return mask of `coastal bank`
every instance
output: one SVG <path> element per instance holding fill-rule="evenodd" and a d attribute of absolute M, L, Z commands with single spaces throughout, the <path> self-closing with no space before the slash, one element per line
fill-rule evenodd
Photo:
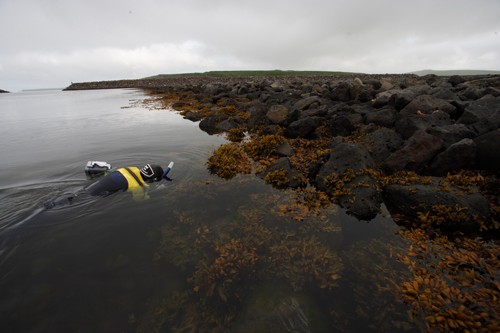
<path fill-rule="evenodd" d="M 334 202 L 360 220 L 370 221 L 387 209 L 395 222 L 402 226 L 399 234 L 405 245 L 401 249 L 390 247 L 375 261 L 395 260 L 407 267 L 406 273 L 382 289 L 395 294 L 412 308 L 402 327 L 410 323 L 422 331 L 455 332 L 497 332 L 500 313 L 497 303 L 500 293 L 497 281 L 500 251 L 498 246 L 500 171 L 500 76 L 475 76 L 355 75 L 333 76 L 310 75 L 279 77 L 248 77 L 187 76 L 153 79 L 76 83 L 66 90 L 83 89 L 137 88 L 148 90 L 151 97 L 148 102 L 156 108 L 176 111 L 208 133 L 226 135 L 228 142 L 215 150 L 207 162 L 207 168 L 222 178 L 229 179 L 240 174 L 255 174 L 274 187 L 296 191 L 299 201 L 281 208 L 305 226 L 304 216 Z M 222 249 L 213 266 L 217 278 L 198 277 L 188 299 L 195 303 L 201 299 L 227 305 L 227 297 L 239 298 L 240 294 L 223 289 L 215 296 L 213 285 L 232 286 L 246 266 L 257 267 L 258 252 L 246 238 L 255 236 L 259 231 L 253 230 Z M 228 313 L 211 312 L 208 305 L 203 311 L 191 311 L 180 325 L 172 320 L 171 325 L 209 327 L 219 332 L 222 326 L 219 319 Z M 290 265 L 300 265 L 305 259 L 318 260 L 318 254 L 301 257 L 288 250 L 282 255 Z M 388 273 L 380 269 L 369 277 L 380 290 L 377 277 Z M 339 270 L 339 259 L 334 257 L 325 267 Z M 161 323 L 168 321 L 169 307 L 157 316 Z M 255 324 L 255 306 L 244 306 Z M 244 317 L 231 323 L 235 329 L 248 318 Z M 311 248 L 300 240 L 298 248 Z M 225 271 L 226 264 L 239 269 Z M 304 276 L 311 277 L 309 270 L 304 270 Z M 336 316 L 335 327 L 342 327 Z M 369 242 L 362 247 L 371 248 Z"/>
<path fill-rule="evenodd" d="M 311 186 L 328 194 L 330 198 L 359 219 L 370 220 L 378 214 L 383 203 L 403 223 L 432 225 L 446 231 L 496 230 L 499 222 L 498 173 L 500 165 L 500 75 L 439 77 L 434 75 L 419 77 L 415 75 L 347 75 L 341 76 L 236 77 L 185 76 L 172 78 L 74 83 L 65 90 L 86 89 L 134 88 L 146 89 L 162 100 L 163 106 L 179 111 L 189 120 L 198 121 L 201 129 L 211 134 L 226 133 L 232 142 L 215 151 L 208 163 L 209 169 L 222 177 L 229 178 L 239 173 L 254 172 L 276 187 L 301 188 Z"/>

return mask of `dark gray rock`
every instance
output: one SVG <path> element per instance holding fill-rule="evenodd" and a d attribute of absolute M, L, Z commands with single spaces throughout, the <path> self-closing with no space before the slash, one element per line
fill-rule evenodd
<path fill-rule="evenodd" d="M 239 127 L 240 125 L 236 120 L 229 118 L 231 119 L 227 119 L 223 120 L 216 124 L 215 128 L 221 131 L 228 132 L 232 129 Z"/>
<path fill-rule="evenodd" d="M 446 88 L 436 88 L 431 92 L 431 96 L 435 98 L 445 100 L 449 102 L 452 101 L 460 101 L 460 99 L 457 94 L 450 89 Z M 453 104 L 452 104 L 452 105 L 456 106 Z"/>
<path fill-rule="evenodd" d="M 496 129 L 500 128 L 500 97 L 494 97 L 489 95 L 473 102 L 465 108 L 463 115 L 459 118 L 457 122 L 466 125 L 478 135 L 481 135 Z"/>
<path fill-rule="evenodd" d="M 237 94 L 240 95 L 244 95 L 248 93 L 249 91 L 248 87 L 244 85 L 237 87 Z"/>
<path fill-rule="evenodd" d="M 483 96 L 484 96 L 482 89 L 476 86 L 468 86 L 458 94 L 459 98 L 462 100 L 476 100 Z"/>
<path fill-rule="evenodd" d="M 500 89 L 493 87 L 486 87 L 483 92 L 485 97 L 487 95 L 492 95 L 494 97 L 499 97 L 500 95 Z"/>
<path fill-rule="evenodd" d="M 431 127 L 426 130 L 429 134 L 433 135 L 442 139 L 444 144 L 444 147 L 447 148 L 451 145 L 458 142 L 463 139 L 467 138 L 471 139 L 475 137 L 475 133 L 463 124 L 453 124 L 451 125 L 439 126 L 435 127 Z"/>
<path fill-rule="evenodd" d="M 475 169 L 476 164 L 476 143 L 471 139 L 466 138 L 449 146 L 445 151 L 437 155 L 430 165 L 428 171 L 429 174 L 437 176 L 445 176 L 450 172 L 461 170 Z"/>
<path fill-rule="evenodd" d="M 208 95 L 212 95 L 214 96 L 219 94 L 224 91 L 224 89 L 221 85 L 217 84 L 207 83 L 209 84 L 204 85 L 204 90 Z"/>
<path fill-rule="evenodd" d="M 199 121 L 203 118 L 202 117 L 199 112 L 194 112 L 188 111 L 183 117 L 186 119 L 190 120 L 194 122 Z"/>
<path fill-rule="evenodd" d="M 442 190 L 441 185 L 433 184 L 435 185 L 411 185 L 407 186 L 399 185 L 391 185 L 387 186 L 383 189 L 384 201 L 391 212 L 402 214 L 410 218 L 417 219 L 418 212 L 425 214 L 428 212 L 433 212 L 433 206 L 439 205 L 453 209 L 457 208 L 464 208 L 463 212 L 470 218 L 466 219 L 462 219 L 461 221 L 451 220 L 444 221 L 441 227 L 450 229 L 471 228 L 477 229 L 478 225 L 478 220 L 488 221 L 490 213 L 488 201 L 479 193 L 467 193 L 458 189 L 452 188 L 446 190 Z"/>
<path fill-rule="evenodd" d="M 474 139 L 474 141 L 477 147 L 476 161 L 478 168 L 488 170 L 500 170 L 500 129 L 495 130 L 480 136 Z"/>
<path fill-rule="evenodd" d="M 413 135 L 416 131 L 421 130 L 426 130 L 432 127 L 440 127 L 449 125 L 453 124 L 451 117 L 446 113 L 442 111 L 437 111 L 430 114 L 412 114 L 404 116 L 399 116 L 399 119 L 395 123 L 394 127 L 399 134 L 404 138 L 407 139 Z"/>
<path fill-rule="evenodd" d="M 270 88 L 276 92 L 280 92 L 286 89 L 286 85 L 281 81 L 274 81 L 274 82 L 270 84 Z"/>
<path fill-rule="evenodd" d="M 368 148 L 372 158 L 376 165 L 380 165 L 394 152 L 400 149 L 403 145 L 404 141 L 401 136 L 392 129 L 382 127 L 368 134 L 364 137 L 363 142 Z"/>
<path fill-rule="evenodd" d="M 199 124 L 200 129 L 208 133 L 209 134 L 215 134 L 219 133 L 223 131 L 217 127 L 218 124 L 227 119 L 228 119 L 228 116 L 223 114 L 210 114 L 202 120 Z"/>
<path fill-rule="evenodd" d="M 269 121 L 274 124 L 280 124 L 278 125 L 284 124 L 287 119 L 289 114 L 289 110 L 286 106 L 280 105 L 272 105 L 267 112 L 266 116 Z"/>
<path fill-rule="evenodd" d="M 401 92 L 403 91 L 399 89 L 395 89 L 393 90 L 389 90 L 378 93 L 372 101 L 372 106 L 376 108 L 380 108 L 387 105 L 391 100 L 392 96 L 397 93 Z"/>
<path fill-rule="evenodd" d="M 466 82 L 466 81 L 462 76 L 456 75 L 452 75 L 448 80 L 448 81 L 451 85 L 455 87 L 456 86 L 462 83 Z"/>
<path fill-rule="evenodd" d="M 329 130 L 332 135 L 337 136 L 349 136 L 355 128 L 348 117 L 341 115 L 336 116 L 332 117 L 328 123 Z"/>
<path fill-rule="evenodd" d="M 421 95 L 416 97 L 405 107 L 400 111 L 401 116 L 402 115 L 420 114 L 421 113 L 426 114 L 430 114 L 438 110 L 442 111 L 449 114 L 455 112 L 455 107 L 447 101 L 433 97 L 429 95 Z"/>
<path fill-rule="evenodd" d="M 402 110 L 405 107 L 415 98 L 417 97 L 417 92 L 410 89 L 403 89 L 405 90 L 396 91 L 391 97 L 390 101 L 398 111 Z"/>
<path fill-rule="evenodd" d="M 338 85 L 333 88 L 330 94 L 330 98 L 334 101 L 340 101 L 345 102 L 349 101 L 353 99 L 351 96 L 351 86 L 346 82 L 340 82 Z"/>
<path fill-rule="evenodd" d="M 9 93 L 9 91 L 7 91 L 0 89 L 0 93 Z"/>
<path fill-rule="evenodd" d="M 341 177 L 348 171 L 360 172 L 364 169 L 369 168 L 374 168 L 375 164 L 366 148 L 358 144 L 341 143 L 334 146 L 327 162 L 322 165 L 316 176 L 315 182 L 318 189 L 322 190 L 328 193 L 331 190 L 328 183 L 328 176 L 334 174 Z M 351 195 L 345 195 L 339 198 L 340 205 L 345 208 L 350 213 L 360 219 L 370 220 L 378 214 L 382 200 L 376 182 L 367 175 L 361 174 L 352 179 L 349 183 L 345 184 L 345 188 L 351 191 Z"/>
<path fill-rule="evenodd" d="M 302 118 L 295 121 L 290 124 L 285 130 L 285 136 L 291 138 L 306 138 L 315 131 L 315 129 L 321 125 L 324 120 L 322 117 L 309 117 L 307 118 Z"/>
<path fill-rule="evenodd" d="M 403 147 L 389 156 L 385 162 L 385 167 L 389 170 L 393 171 L 402 170 L 411 170 L 419 172 L 423 170 L 428 162 L 443 148 L 443 142 L 441 139 L 429 134 L 424 131 L 417 131 L 406 143 Z"/>
<path fill-rule="evenodd" d="M 365 86 L 368 85 L 372 86 L 373 89 L 376 90 L 380 89 L 382 86 L 382 82 L 381 84 L 380 80 L 374 79 L 366 79 L 368 80 L 364 80 L 363 82 Z"/>
<path fill-rule="evenodd" d="M 336 115 L 339 116 L 343 116 L 349 119 L 349 120 L 353 125 L 358 124 L 364 124 L 364 117 L 369 113 L 373 112 L 374 108 L 369 105 L 363 104 L 356 104 L 354 105 L 345 107 L 338 110 L 331 118 L 332 118 Z"/>
<path fill-rule="evenodd" d="M 305 179 L 298 171 L 293 169 L 291 165 L 290 161 L 288 157 L 283 157 L 279 159 L 272 165 L 264 171 L 258 174 L 262 179 L 265 179 L 267 175 L 268 175 L 272 172 L 282 170 L 286 171 L 287 183 L 278 185 L 271 182 L 272 185 L 280 188 L 284 188 L 288 187 L 293 188 L 298 188 L 306 186 Z"/>
<path fill-rule="evenodd" d="M 294 155 L 294 151 L 290 144 L 289 144 L 288 140 L 286 140 L 276 148 L 276 154 L 280 156 L 284 156 L 286 157 Z"/>
<path fill-rule="evenodd" d="M 322 103 L 321 99 L 317 96 L 312 96 L 300 100 L 296 102 L 293 106 L 293 109 L 299 110 L 301 111 L 309 109 L 318 108 Z"/>
<path fill-rule="evenodd" d="M 310 109 L 300 112 L 297 119 L 300 118 L 312 117 L 314 116 L 323 117 L 327 115 L 329 110 L 328 111 L 328 107 L 326 105 L 322 105 L 321 107 L 314 109 Z"/>
<path fill-rule="evenodd" d="M 390 90 L 395 88 L 395 84 L 394 84 L 392 79 L 390 78 L 384 78 L 380 79 L 381 86 L 380 89 L 381 91 L 385 91 Z"/>
<path fill-rule="evenodd" d="M 391 127 L 393 126 L 395 121 L 396 121 L 396 111 L 394 108 L 390 107 L 385 107 L 385 108 L 369 113 L 366 115 L 365 122 L 367 124 L 373 123 L 373 124 L 387 127 Z"/>
<path fill-rule="evenodd" d="M 371 101 L 374 97 L 375 95 L 375 91 L 371 86 L 367 85 L 362 87 L 357 95 L 357 97 L 358 101 L 362 102 L 362 103 Z"/>
<path fill-rule="evenodd" d="M 247 123 L 247 127 L 252 129 L 257 127 L 263 123 L 264 123 L 264 119 L 266 119 L 266 115 L 267 111 L 264 105 L 259 104 L 251 107 L 246 111 L 249 115 L 249 119 Z"/>

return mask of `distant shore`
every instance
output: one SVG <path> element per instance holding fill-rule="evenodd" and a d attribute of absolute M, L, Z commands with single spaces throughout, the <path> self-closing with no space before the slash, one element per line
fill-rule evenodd
<path fill-rule="evenodd" d="M 9 91 L 7 91 L 0 89 L 0 93 L 9 93 Z"/>

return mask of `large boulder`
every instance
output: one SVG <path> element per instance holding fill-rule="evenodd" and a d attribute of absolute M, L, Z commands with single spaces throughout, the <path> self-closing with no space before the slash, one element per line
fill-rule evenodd
<path fill-rule="evenodd" d="M 390 102 L 395 108 L 399 111 L 406 107 L 410 103 L 419 95 L 426 95 L 430 93 L 430 88 L 427 84 L 418 85 L 412 86 L 402 90 L 396 91 L 394 93 L 391 97 Z"/>
<path fill-rule="evenodd" d="M 216 129 L 221 131 L 224 132 L 228 132 L 235 128 L 239 127 L 240 125 L 240 123 L 234 119 L 231 118 L 223 120 L 216 124 Z"/>
<path fill-rule="evenodd" d="M 462 76 L 456 75 L 452 75 L 448 80 L 448 81 L 451 85 L 455 87 L 456 86 L 462 83 L 466 82 L 466 81 Z"/>
<path fill-rule="evenodd" d="M 434 226 L 449 229 L 462 229 L 472 228 L 477 229 L 478 225 L 481 221 L 488 223 L 490 213 L 487 199 L 478 192 L 470 193 L 457 188 L 447 186 L 445 191 L 441 184 L 433 184 L 429 185 L 388 185 L 383 189 L 384 201 L 387 206 L 392 213 L 402 214 L 408 218 L 423 223 L 430 223 Z"/>
<path fill-rule="evenodd" d="M 466 125 L 478 135 L 481 135 L 496 129 L 500 128 L 500 97 L 495 97 L 488 95 L 478 100 L 473 102 L 465 108 L 463 115 L 459 118 L 457 122 Z"/>
<path fill-rule="evenodd" d="M 372 101 L 372 106 L 376 108 L 380 108 L 386 105 L 390 102 L 393 95 L 397 93 L 403 91 L 400 89 L 395 89 L 391 90 L 383 91 L 379 93 L 378 93 Z"/>
<path fill-rule="evenodd" d="M 256 104 L 258 105 L 251 106 L 247 111 L 249 118 L 247 122 L 247 127 L 251 129 L 255 128 L 259 126 L 263 123 L 266 118 L 267 111 L 264 105 L 260 104 Z"/>
<path fill-rule="evenodd" d="M 334 116 L 329 120 L 328 125 L 330 132 L 333 136 L 349 136 L 355 128 L 350 119 L 347 117 L 343 115 L 337 115 L 335 116 Z"/>
<path fill-rule="evenodd" d="M 308 117 L 306 118 L 302 118 L 295 121 L 290 124 L 285 130 L 285 136 L 291 138 L 306 138 L 310 136 L 314 132 L 316 128 L 320 126 L 325 119 L 321 117 Z"/>
<path fill-rule="evenodd" d="M 403 115 L 418 114 L 430 114 L 434 112 L 439 110 L 449 114 L 453 113 L 455 110 L 455 106 L 444 100 L 433 97 L 429 95 L 420 95 L 415 98 L 405 107 L 399 113 Z"/>
<path fill-rule="evenodd" d="M 266 114 L 267 119 L 272 123 L 275 124 L 281 125 L 285 123 L 287 119 L 289 114 L 289 110 L 286 106 L 280 105 L 274 105 L 269 108 L 269 109 Z"/>
<path fill-rule="evenodd" d="M 335 101 L 339 101 L 344 102 L 350 101 L 356 98 L 357 94 L 359 91 L 361 87 L 358 83 L 356 84 L 351 83 L 353 82 L 340 82 L 333 88 L 330 94 L 330 98 Z"/>
<path fill-rule="evenodd" d="M 403 116 L 399 116 L 394 125 L 396 130 L 403 138 L 407 139 L 411 137 L 416 131 L 421 130 L 427 130 L 428 128 L 445 126 L 453 124 L 452 120 L 448 114 L 442 111 L 437 111 L 430 114 L 412 114 Z"/>
<path fill-rule="evenodd" d="M 393 126 L 396 119 L 396 110 L 393 108 L 388 106 L 383 108 L 379 110 L 376 110 L 367 114 L 365 120 L 366 124 L 368 124 L 373 123 L 373 124 L 387 127 L 391 127 Z"/>
<path fill-rule="evenodd" d="M 480 136 L 474 139 L 474 141 L 477 147 L 476 161 L 478 168 L 482 169 L 491 170 L 500 170 L 500 129 L 498 129 Z"/>
<path fill-rule="evenodd" d="M 431 95 L 435 98 L 436 98 L 448 101 L 448 102 L 453 101 L 460 101 L 460 99 L 457 94 L 450 89 L 448 88 L 436 88 L 432 91 Z"/>
<path fill-rule="evenodd" d="M 404 141 L 401 136 L 392 129 L 382 127 L 364 136 L 363 142 L 369 149 L 372 158 L 376 165 L 382 165 L 385 160 L 394 152 L 400 149 L 403 145 Z"/>
<path fill-rule="evenodd" d="M 318 108 L 310 109 L 299 112 L 298 115 L 297 119 L 299 118 L 313 117 L 314 116 L 323 117 L 327 115 L 329 111 L 329 110 L 328 106 L 324 105 L 323 105 Z M 295 120 L 297 120 L 296 119 L 292 119 Z"/>
<path fill-rule="evenodd" d="M 398 111 L 402 110 L 405 107 L 417 96 L 417 92 L 414 91 L 410 89 L 406 89 L 395 92 L 391 97 L 391 102 Z"/>
<path fill-rule="evenodd" d="M 433 135 L 442 139 L 445 147 L 446 148 L 453 144 L 458 142 L 463 139 L 468 138 L 470 139 L 476 137 L 475 133 L 463 124 L 454 124 L 450 125 L 440 126 L 435 127 L 431 127 L 426 130 L 429 134 Z"/>
<path fill-rule="evenodd" d="M 389 156 L 385 162 L 385 166 L 389 171 L 406 170 L 412 170 L 418 172 L 422 171 L 426 165 L 443 147 L 443 141 L 439 138 L 429 134 L 424 131 L 417 131 L 406 143 L 403 147 Z"/>
<path fill-rule="evenodd" d="M 305 177 L 302 177 L 300 173 L 292 168 L 290 161 L 288 157 L 283 157 L 279 159 L 272 165 L 264 171 L 258 174 L 259 176 L 267 182 L 278 188 L 287 188 L 285 187 L 297 188 L 302 187 L 306 185 L 306 181 Z"/>
<path fill-rule="evenodd" d="M 296 109 L 301 111 L 306 110 L 310 108 L 318 108 L 322 103 L 321 99 L 317 96 L 312 96 L 310 97 L 304 98 L 298 101 L 293 105 L 293 109 Z"/>
<path fill-rule="evenodd" d="M 224 131 L 219 128 L 218 129 L 219 122 L 220 123 L 228 119 L 228 116 L 224 114 L 210 114 L 202 120 L 199 124 L 199 128 L 209 134 L 216 134 Z"/>
<path fill-rule="evenodd" d="M 321 167 L 316 176 L 315 181 L 317 188 L 324 191 L 337 198 L 340 205 L 346 209 L 348 213 L 352 214 L 358 218 L 368 220 L 372 219 L 378 214 L 382 200 L 376 182 L 368 175 L 364 173 L 364 170 L 374 168 L 375 164 L 372 159 L 369 153 L 364 146 L 357 144 L 341 143 L 334 146 L 328 160 Z M 333 193 L 340 190 L 341 194 Z"/>
<path fill-rule="evenodd" d="M 440 176 L 444 176 L 453 171 L 472 169 L 476 166 L 476 143 L 471 139 L 466 138 L 449 146 L 445 151 L 436 156 L 430 165 L 428 172 L 433 175 Z"/>

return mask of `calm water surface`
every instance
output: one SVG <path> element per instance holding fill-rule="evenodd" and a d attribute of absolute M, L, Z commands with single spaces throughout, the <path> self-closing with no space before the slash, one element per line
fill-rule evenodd
<path fill-rule="evenodd" d="M 384 287 L 400 273 L 386 244 L 399 241 L 395 234 L 397 228 L 390 218 L 382 215 L 369 223 L 356 220 L 333 206 L 323 210 L 320 216 L 300 221 L 279 208 L 293 202 L 293 194 L 273 189 L 254 176 L 239 176 L 230 181 L 221 180 L 207 172 L 205 164 L 212 151 L 226 140 L 221 136 L 210 136 L 174 112 L 147 108 L 136 103 L 148 97 L 136 90 L 69 91 L 47 91 L 12 93 L 0 96 L 0 264 L 0 323 L 3 332 L 168 332 L 184 327 L 188 331 L 202 331 L 214 326 L 199 324 L 203 306 L 220 305 L 210 317 L 230 318 L 229 331 L 242 332 L 271 329 L 277 332 L 325 332 L 336 331 L 357 332 L 398 331 L 393 323 L 401 319 L 406 310 Z M 296 244 L 313 236 L 339 257 L 340 267 L 338 286 L 329 290 L 316 288 L 314 281 L 305 281 L 299 291 L 290 286 L 298 277 L 284 277 L 264 264 L 265 258 L 252 265 L 250 274 L 238 273 L 214 296 L 203 290 L 204 276 L 210 281 L 210 269 L 214 269 L 214 251 L 232 243 L 235 249 L 228 247 L 230 253 L 257 245 L 257 252 L 276 249 L 278 244 Z M 84 167 L 88 160 L 106 161 L 117 167 L 156 163 L 166 166 L 169 161 L 176 161 L 171 176 L 175 181 L 150 186 L 148 200 L 136 202 L 125 192 L 102 198 L 83 198 L 70 205 L 44 211 L 42 203 L 63 194 L 75 192 L 92 182 L 85 178 Z M 318 228 L 303 227 L 309 221 Z"/>

